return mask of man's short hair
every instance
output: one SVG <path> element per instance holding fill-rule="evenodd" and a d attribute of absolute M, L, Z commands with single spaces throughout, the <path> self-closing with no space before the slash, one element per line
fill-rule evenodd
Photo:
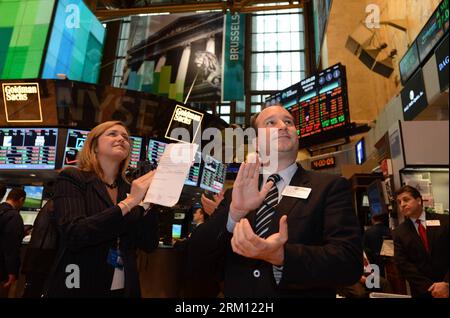
<path fill-rule="evenodd" d="M 404 185 L 395 192 L 395 195 L 396 197 L 403 193 L 409 193 L 412 197 L 416 199 L 419 198 L 421 199 L 421 204 L 423 204 L 423 200 L 421 195 L 419 191 L 415 188 L 409 185 Z"/>
<path fill-rule="evenodd" d="M 257 133 L 258 129 L 256 125 L 256 121 L 258 116 L 259 116 L 260 112 L 257 113 L 251 116 L 250 121 L 250 126 L 256 131 L 256 135 Z"/>
<path fill-rule="evenodd" d="M 5 200 L 10 200 L 16 202 L 20 201 L 20 199 L 24 198 L 25 200 L 26 196 L 26 192 L 21 188 L 13 188 L 8 194 L 7 199 Z"/>

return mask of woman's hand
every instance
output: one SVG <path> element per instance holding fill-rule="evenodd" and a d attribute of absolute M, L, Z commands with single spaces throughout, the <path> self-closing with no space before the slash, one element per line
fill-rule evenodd
<path fill-rule="evenodd" d="M 131 209 L 141 203 L 144 198 L 151 183 L 153 179 L 155 173 L 155 169 L 142 176 L 136 179 L 132 182 L 131 187 L 130 193 L 128 197 L 120 202 L 121 208 L 124 215 L 130 211 Z"/>

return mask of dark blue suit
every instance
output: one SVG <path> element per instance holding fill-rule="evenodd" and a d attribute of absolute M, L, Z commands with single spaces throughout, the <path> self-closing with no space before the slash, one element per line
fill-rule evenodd
<path fill-rule="evenodd" d="M 300 166 L 289 184 L 313 189 L 308 198 L 304 199 L 284 196 L 276 207 L 276 211 L 269 230 L 269 235 L 278 232 L 281 215 L 287 214 L 288 240 L 284 247 L 285 257 L 282 279 L 277 286 L 273 274 L 273 265 L 266 262 L 241 256 L 232 251 L 230 241 L 232 235 L 227 231 L 226 226 L 231 198 L 231 191 L 227 192 L 218 209 L 208 221 L 196 230 L 191 237 L 189 248 L 189 256 L 193 272 L 202 269 L 204 274 L 206 269 L 211 276 L 213 269 L 222 270 L 225 296 L 232 297 L 280 297 L 284 296 L 317 297 L 336 297 L 336 287 L 354 284 L 361 277 L 363 268 L 362 246 L 358 222 L 352 206 L 349 182 L 345 178 L 303 170 Z M 256 210 L 246 215 L 251 225 L 254 226 Z"/>
<path fill-rule="evenodd" d="M 394 247 L 394 260 L 399 270 L 404 277 L 410 284 L 412 297 L 432 297 L 428 290 L 433 283 L 445 281 L 448 282 L 449 270 L 449 234 L 448 215 L 430 213 L 426 213 L 426 220 L 439 220 L 441 226 L 427 226 L 427 236 L 430 249 L 430 253 L 427 252 L 414 225 L 410 219 L 407 219 L 393 231 Z"/>

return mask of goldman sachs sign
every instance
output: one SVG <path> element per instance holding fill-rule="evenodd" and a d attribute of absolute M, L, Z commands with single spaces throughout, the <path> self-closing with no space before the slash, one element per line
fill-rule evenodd
<path fill-rule="evenodd" d="M 412 120 L 421 112 L 426 108 L 428 104 L 425 89 L 422 71 L 420 67 L 417 72 L 407 81 L 404 88 L 401 92 L 401 98 L 404 117 L 405 120 Z"/>

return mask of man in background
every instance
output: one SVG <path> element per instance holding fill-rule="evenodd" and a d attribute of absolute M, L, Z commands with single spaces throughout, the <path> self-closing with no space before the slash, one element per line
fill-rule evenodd
<path fill-rule="evenodd" d="M 352 284 L 361 277 L 363 268 L 361 238 L 356 216 L 352 207 L 350 185 L 344 178 L 307 171 L 296 163 L 299 146 L 297 133 L 292 115 L 280 105 L 265 108 L 253 121 L 252 126 L 259 130 L 257 140 L 259 154 L 277 159 L 278 164 L 267 163 L 270 173 L 261 174 L 259 161 L 242 163 L 232 190 L 228 191 L 217 209 L 205 224 L 199 227 L 191 236 L 188 255 L 192 264 L 192 272 L 220 270 L 224 277 L 224 296 L 229 297 L 336 297 L 336 287 Z"/>
<path fill-rule="evenodd" d="M 409 283 L 411 288 L 411 293 L 413 297 L 420 297 L 449 298 L 449 286 L 448 282 L 449 276 L 449 238 L 448 215 L 432 213 L 426 213 L 423 208 L 423 202 L 421 194 L 416 188 L 406 185 L 396 191 L 396 198 L 400 212 L 406 218 L 404 222 L 397 227 L 393 232 L 394 246 L 394 260 L 398 268 L 401 273 Z"/>
<path fill-rule="evenodd" d="M 13 188 L 9 193 L 5 202 L 0 204 L 0 297 L 7 297 L 7 296 L 12 285 L 14 284 L 18 277 L 20 265 L 20 251 L 22 240 L 25 235 L 24 230 L 24 224 L 19 212 L 23 205 L 26 197 L 26 194 L 24 190 L 20 188 Z"/>
<path fill-rule="evenodd" d="M 388 214 L 376 214 L 371 217 L 372 226 L 367 229 L 364 234 L 363 240 L 363 244 L 365 252 L 371 264 L 375 264 L 379 267 L 381 276 L 385 276 L 384 273 L 384 263 L 380 254 L 384 238 L 390 237 L 391 235 L 389 227 L 385 224 L 387 221 Z"/>

